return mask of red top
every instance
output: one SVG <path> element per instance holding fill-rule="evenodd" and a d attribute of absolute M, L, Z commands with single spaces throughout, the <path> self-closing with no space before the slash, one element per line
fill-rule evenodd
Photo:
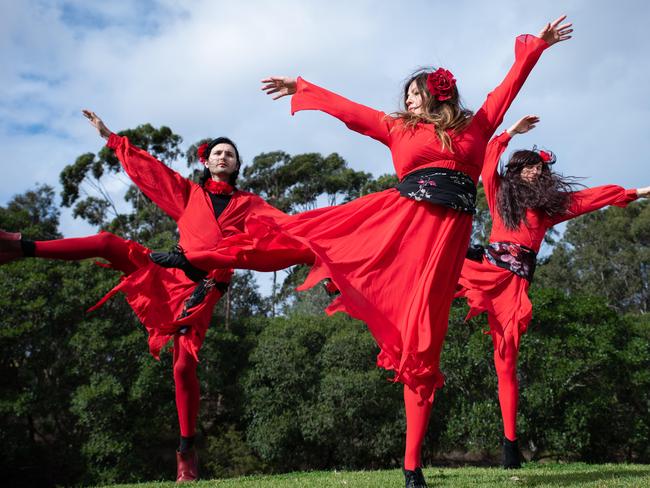
<path fill-rule="evenodd" d="M 244 231 L 245 218 L 251 215 L 270 216 L 275 218 L 285 215 L 259 197 L 249 192 L 235 191 L 226 207 L 216 219 L 210 195 L 199 185 L 182 176 L 143 150 L 132 145 L 126 137 L 111 134 L 106 146 L 114 150 L 124 169 L 138 188 L 177 223 L 180 236 L 179 243 L 185 251 L 208 251 L 218 246 L 224 238 Z M 198 360 L 198 353 L 209 325 L 215 303 L 221 295 L 215 287 L 200 304 L 190 309 L 186 317 L 179 319 L 185 303 L 198 284 L 186 277 L 182 270 L 156 266 L 148 259 L 149 249 L 134 242 L 128 241 L 130 249 L 129 257 L 139 268 L 125 277 L 92 310 L 98 307 L 117 292 L 124 292 L 128 302 L 148 331 L 150 352 L 157 358 L 161 349 L 177 332 L 180 327 L 190 326 L 188 332 L 180 337 L 180 344 Z M 233 269 L 212 269 L 208 276 L 218 282 L 230 282 Z"/>
<path fill-rule="evenodd" d="M 547 230 L 559 223 L 599 209 L 608 205 L 625 206 L 637 198 L 636 189 L 627 190 L 617 185 L 606 185 L 587 189 L 571 193 L 569 205 L 567 212 L 561 215 L 550 216 L 538 210 L 528 209 L 526 213 L 526 222 L 521 222 L 519 228 L 515 230 L 507 229 L 497 210 L 497 194 L 501 179 L 498 170 L 499 160 L 512 137 L 505 131 L 490 141 L 486 151 L 485 161 L 482 173 L 482 179 L 487 201 L 493 224 L 489 242 L 511 242 L 525 246 L 538 252 Z"/>
<path fill-rule="evenodd" d="M 210 196 L 201 186 L 182 176 L 143 150 L 130 144 L 129 139 L 112 133 L 106 145 L 114 150 L 124 169 L 137 187 L 150 199 L 177 223 L 180 235 L 179 244 L 186 251 L 206 251 L 214 248 L 222 238 L 244 231 L 244 218 L 252 212 L 276 217 L 285 215 L 264 201 L 261 197 L 251 193 L 237 190 L 224 210 L 216 220 Z"/>
<path fill-rule="evenodd" d="M 297 82 L 297 90 L 291 101 L 292 114 L 301 110 L 321 110 L 341 120 L 351 129 L 380 141 L 390 148 L 397 176 L 401 179 L 410 172 L 427 167 L 442 167 L 464 172 L 477 182 L 483 163 L 487 142 L 501 123 L 506 112 L 542 53 L 549 45 L 543 40 L 533 35 L 520 35 L 515 41 L 515 61 L 502 83 L 491 92 L 468 126 L 459 133 L 449 132 L 453 145 L 453 152 L 443 149 L 432 124 L 418 124 L 414 130 L 405 127 L 402 120 L 351 101 L 299 78 Z"/>

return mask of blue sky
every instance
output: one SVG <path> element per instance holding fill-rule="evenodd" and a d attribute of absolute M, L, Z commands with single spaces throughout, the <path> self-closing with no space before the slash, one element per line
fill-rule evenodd
<path fill-rule="evenodd" d="M 558 171 L 586 177 L 585 185 L 616 183 L 629 187 L 650 185 L 648 122 L 650 113 L 649 6 L 643 1 L 574 0 L 537 2 L 497 1 L 299 1 L 74 1 L 0 0 L 0 53 L 4 64 L 0 74 L 0 158 L 3 176 L 0 182 L 0 204 L 42 182 L 58 187 L 58 173 L 81 153 L 98 150 L 103 143 L 80 114 L 82 107 L 94 110 L 116 131 L 146 123 L 167 125 L 184 138 L 185 147 L 202 137 L 226 135 L 236 140 L 246 161 L 260 152 L 281 149 L 290 153 L 316 152 L 341 154 L 353 168 L 379 174 L 393 172 L 389 153 L 383 146 L 346 129 L 340 122 L 318 113 L 303 113 L 291 118 L 287 99 L 273 102 L 259 90 L 259 80 L 269 74 L 300 75 L 352 99 L 389 112 L 397 108 L 401 83 L 412 70 L 422 65 L 443 65 L 455 73 L 465 105 L 477 109 L 485 96 L 502 78 L 512 61 L 514 38 L 521 33 L 537 33 L 544 23 L 566 12 L 575 25 L 575 38 L 546 52 L 507 116 L 504 128 L 525 114 L 536 113 L 543 119 L 537 129 L 511 143 L 512 149 L 537 145 L 552 149 L 558 156 Z M 64 211 L 61 230 L 68 237 L 97 231 Z M 108 188 L 119 194 L 124 185 L 118 178 Z"/>

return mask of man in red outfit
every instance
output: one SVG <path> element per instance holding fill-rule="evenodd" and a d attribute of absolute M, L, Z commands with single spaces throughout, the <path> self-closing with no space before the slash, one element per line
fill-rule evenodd
<path fill-rule="evenodd" d="M 87 237 L 34 242 L 22 239 L 20 234 L 0 231 L 0 265 L 23 256 L 71 260 L 99 257 L 108 260 L 111 267 L 124 273 L 123 280 L 90 310 L 97 308 L 116 292 L 124 292 L 127 301 L 148 331 L 150 351 L 157 359 L 162 348 L 168 341 L 173 340 L 173 367 L 176 403 L 180 428 L 180 443 L 177 453 L 177 482 L 190 481 L 198 477 L 198 458 L 194 447 L 195 431 L 199 408 L 199 384 L 196 372 L 199 351 L 207 331 L 214 306 L 226 290 L 232 275 L 232 269 L 219 269 L 204 273 L 192 268 L 169 269 L 154 265 L 153 259 L 160 259 L 160 255 L 135 242 L 126 240 L 107 232 Z M 206 251 L 217 245 L 224 237 L 244 231 L 244 216 L 254 213 L 264 216 L 284 215 L 255 195 L 234 188 L 241 162 L 235 143 L 226 138 L 217 138 L 200 147 L 199 156 L 205 167 L 201 183 L 197 184 L 183 177 L 144 151 L 131 145 L 127 138 L 112 133 L 94 113 L 84 109 L 84 114 L 115 153 L 126 172 L 139 189 L 177 223 L 179 231 L 179 251 L 161 258 L 181 260 L 183 251 Z"/>

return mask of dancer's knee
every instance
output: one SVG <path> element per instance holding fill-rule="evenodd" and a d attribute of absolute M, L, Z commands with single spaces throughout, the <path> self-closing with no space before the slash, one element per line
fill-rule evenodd
<path fill-rule="evenodd" d="M 181 355 L 175 362 L 173 367 L 174 377 L 177 379 L 188 379 L 194 377 L 196 374 L 197 365 L 195 360 L 189 355 Z"/>

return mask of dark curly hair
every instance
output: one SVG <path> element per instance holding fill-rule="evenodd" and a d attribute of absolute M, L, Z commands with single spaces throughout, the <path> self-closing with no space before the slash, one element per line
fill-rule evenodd
<path fill-rule="evenodd" d="M 210 141 L 204 152 L 206 159 L 208 158 L 213 148 L 219 144 L 230 144 L 234 149 L 237 162 L 237 168 L 229 177 L 228 183 L 234 187 L 236 186 L 236 181 L 238 177 L 242 163 L 238 149 L 234 142 L 230 139 L 226 137 L 219 137 Z M 207 166 L 204 170 L 202 175 L 199 180 L 199 184 L 202 186 L 211 178 L 211 174 Z"/>
<path fill-rule="evenodd" d="M 533 150 L 520 150 L 513 152 L 501 178 L 497 198 L 497 207 L 500 216 L 507 228 L 513 230 L 518 229 L 522 221 L 526 222 L 526 209 L 534 209 L 550 215 L 561 215 L 566 213 L 570 198 L 569 193 L 573 192 L 577 183 L 575 177 L 566 177 L 552 171 L 549 166 L 556 161 L 555 154 L 545 151 L 551 155 L 550 161 L 544 162 L 538 151 L 534 147 Z M 543 162 L 541 174 L 532 182 L 527 182 L 521 178 L 521 172 L 527 166 L 533 166 Z"/>

